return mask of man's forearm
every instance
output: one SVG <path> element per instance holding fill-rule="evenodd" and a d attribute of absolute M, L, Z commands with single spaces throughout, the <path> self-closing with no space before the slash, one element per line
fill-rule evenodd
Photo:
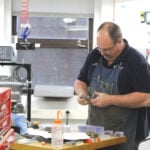
<path fill-rule="evenodd" d="M 108 95 L 110 96 L 109 99 L 111 105 L 114 105 L 122 107 L 134 108 L 143 107 L 148 107 L 146 106 L 150 107 L 150 93 L 149 93 L 133 92 L 133 93 L 122 95 Z"/>
<path fill-rule="evenodd" d="M 82 81 L 78 80 L 76 80 L 74 84 L 74 89 L 76 94 L 79 95 L 83 94 L 84 96 L 88 94 L 88 87 L 86 83 Z"/>

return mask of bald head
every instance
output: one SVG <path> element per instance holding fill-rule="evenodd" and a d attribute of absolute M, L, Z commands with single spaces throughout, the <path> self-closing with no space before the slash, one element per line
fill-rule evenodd
<path fill-rule="evenodd" d="M 103 34 L 107 35 L 108 33 L 108 35 L 113 42 L 115 44 L 119 38 L 122 38 L 122 33 L 120 27 L 116 24 L 112 22 L 104 22 L 104 23 L 100 25 L 97 31 L 97 32 L 102 31 L 103 33 Z"/>
<path fill-rule="evenodd" d="M 125 42 L 123 40 L 121 31 L 119 26 L 116 24 L 112 22 L 104 22 L 103 25 L 102 23 L 98 29 L 97 34 L 97 46 L 101 54 L 108 62 L 110 64 L 115 61 L 115 60 L 121 53 L 125 46 Z"/>

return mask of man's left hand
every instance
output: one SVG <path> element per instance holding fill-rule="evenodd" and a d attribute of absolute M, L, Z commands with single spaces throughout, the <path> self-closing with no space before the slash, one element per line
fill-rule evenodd
<path fill-rule="evenodd" d="M 105 93 L 95 92 L 96 98 L 90 100 L 90 103 L 95 106 L 102 107 L 106 107 L 110 105 L 110 95 L 109 95 Z"/>

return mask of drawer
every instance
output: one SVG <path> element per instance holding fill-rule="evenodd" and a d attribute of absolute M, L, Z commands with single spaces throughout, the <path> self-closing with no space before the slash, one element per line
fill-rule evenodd
<path fill-rule="evenodd" d="M 11 99 L 11 88 L 0 88 L 0 105 L 4 103 L 9 99 Z"/>
<path fill-rule="evenodd" d="M 11 120 L 10 115 L 7 115 L 7 116 L 0 120 L 0 136 L 4 135 L 11 127 Z"/>
<path fill-rule="evenodd" d="M 0 150 L 5 150 L 9 149 L 14 142 L 15 142 L 15 138 L 14 131 L 15 130 L 11 129 L 2 137 L 1 136 L 0 143 Z"/>
<path fill-rule="evenodd" d="M 11 100 L 7 100 L 6 102 L 0 105 L 0 120 L 4 118 L 5 116 L 10 115 L 11 111 Z"/>

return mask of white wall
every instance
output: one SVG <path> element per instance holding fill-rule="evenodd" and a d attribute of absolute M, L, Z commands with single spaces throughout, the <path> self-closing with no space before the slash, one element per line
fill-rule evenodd
<path fill-rule="evenodd" d="M 0 42 L 1 44 L 6 43 L 4 44 L 11 43 L 11 33 L 12 29 L 11 31 L 12 18 L 11 15 L 12 17 L 11 5 L 12 1 L 10 0 L 0 0 L 0 21 L 1 19 L 0 28 Z"/>
<path fill-rule="evenodd" d="M 96 43 L 96 33 L 97 29 L 102 22 L 107 21 L 113 21 L 113 0 L 95 0 L 94 3 L 94 27 L 93 38 L 94 36 L 93 46 L 94 48 L 97 44 Z"/>
<path fill-rule="evenodd" d="M 98 1 L 100 0 L 95 0 L 94 11 L 94 31 L 93 35 L 94 39 L 94 43 L 93 46 L 97 45 L 96 44 L 96 40 L 95 39 L 96 35 L 96 31 L 98 27 L 102 22 L 107 21 L 113 21 L 118 24 L 119 24 L 121 28 L 123 33 L 123 37 L 127 39 L 130 45 L 136 48 L 142 53 L 143 53 L 145 57 L 146 53 L 146 49 L 150 47 L 150 34 L 148 34 L 148 32 L 150 33 L 150 25 L 144 24 L 146 23 L 141 23 L 141 19 L 140 14 L 141 11 L 150 11 L 149 1 L 147 0 L 104 0 Z M 112 3 L 115 2 L 115 4 Z"/>
<path fill-rule="evenodd" d="M 148 35 L 148 30 L 150 30 L 150 26 L 144 23 L 141 23 L 141 19 L 140 14 L 141 11 L 145 11 L 148 10 L 147 6 L 148 6 L 147 0 L 131 0 L 133 1 L 123 2 L 117 3 L 116 8 L 116 16 L 115 21 L 121 26 L 123 33 L 124 36 L 127 40 L 128 38 L 129 43 L 136 48 L 140 48 L 140 49 L 144 48 L 148 48 L 150 46 L 149 44 L 150 38 Z M 150 6 L 149 8 L 150 11 Z"/>
<path fill-rule="evenodd" d="M 55 16 L 60 15 L 58 16 L 68 15 L 72 14 L 73 15 L 81 17 L 82 16 L 93 17 L 93 13 L 94 5 L 93 0 L 30 0 L 29 7 L 29 14 L 32 15 L 38 15 L 40 14 L 50 16 Z M 13 13 L 14 15 L 19 14 L 21 6 L 21 1 L 23 0 L 13 0 Z"/>

